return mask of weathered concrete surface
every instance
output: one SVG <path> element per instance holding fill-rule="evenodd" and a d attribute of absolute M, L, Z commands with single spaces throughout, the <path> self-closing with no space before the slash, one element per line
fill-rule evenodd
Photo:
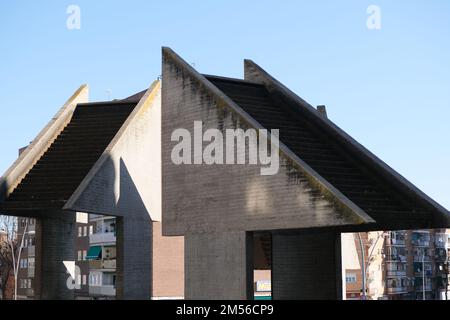
<path fill-rule="evenodd" d="M 74 298 L 74 289 L 69 286 L 75 283 L 69 279 L 71 275 L 65 267 L 75 263 L 75 249 L 74 249 L 76 233 L 76 228 L 75 213 L 64 212 L 60 211 L 41 213 L 37 220 L 37 231 L 39 234 L 40 243 L 37 244 L 37 249 L 36 256 L 38 260 L 36 267 L 36 274 L 38 278 L 36 282 L 37 298 L 56 300 L 62 299 L 66 300 Z"/>
<path fill-rule="evenodd" d="M 229 233 L 195 234 L 185 235 L 185 249 L 186 253 L 185 262 L 185 287 L 186 299 L 253 299 L 253 238 L 252 233 L 246 232 L 231 232 Z"/>
<path fill-rule="evenodd" d="M 342 298 L 342 283 L 340 233 L 331 232 L 318 232 L 296 231 L 288 233 L 281 233 L 273 232 L 272 237 L 272 295 L 273 299 L 301 299 L 338 300 Z"/>
<path fill-rule="evenodd" d="M 274 78 L 257 64 L 250 60 L 244 60 L 244 71 L 245 79 L 251 81 L 256 81 L 264 84 L 269 91 L 281 101 L 283 101 L 284 107 L 308 120 L 342 147 L 345 152 L 356 161 L 359 161 L 366 166 L 366 170 L 374 173 L 378 182 L 391 188 L 393 193 L 403 196 L 406 202 L 415 203 L 422 210 L 424 208 L 429 211 L 429 217 L 424 221 L 414 221 L 414 214 L 403 216 L 395 214 L 395 218 L 391 217 L 379 216 L 371 212 L 370 216 L 377 222 L 372 224 L 365 224 L 347 229 L 352 231 L 363 230 L 393 230 L 400 229 L 445 228 L 450 226 L 450 212 L 423 192 L 345 132 L 336 125 L 325 116 L 325 117 L 312 106 L 294 93 Z"/>
<path fill-rule="evenodd" d="M 125 217 L 119 217 L 116 219 L 117 227 L 116 248 L 117 246 L 117 267 L 116 265 L 117 282 L 116 293 L 117 299 L 123 299 L 127 300 L 136 299 L 150 299 L 152 290 L 151 286 L 152 264 L 152 231 L 150 218 L 148 215 L 140 216 L 129 216 Z"/>
<path fill-rule="evenodd" d="M 117 216 L 117 249 L 118 254 L 117 269 L 117 298 L 122 299 L 150 299 L 151 295 L 152 253 L 152 221 L 161 221 L 161 187 L 160 126 L 161 104 L 160 82 L 155 82 L 142 98 L 100 158 L 63 208 L 69 210 L 100 214 Z"/>
<path fill-rule="evenodd" d="M 153 221 L 161 221 L 161 162 L 160 149 L 161 141 L 160 136 L 161 101 L 160 82 L 155 82 L 140 101 L 100 158 L 66 204 L 63 209 L 76 211 L 121 216 L 127 216 L 129 212 L 136 212 L 137 208 L 142 215 L 146 214 L 150 216 Z M 128 193 L 127 198 L 120 191 L 137 190 L 136 194 Z"/>
<path fill-rule="evenodd" d="M 180 235 L 190 232 L 213 232 L 299 228 L 352 225 L 371 221 L 369 217 L 358 215 L 357 211 L 341 210 L 342 206 L 337 204 L 340 200 L 327 198 L 318 184 L 311 183 L 312 179 L 299 170 L 291 158 L 281 155 L 279 172 L 271 176 L 261 176 L 259 165 L 176 165 L 172 163 L 171 152 L 176 143 L 171 141 L 171 134 L 175 129 L 184 128 L 192 133 L 194 121 L 202 121 L 204 130 L 211 128 L 223 130 L 229 128 L 241 128 L 245 130 L 250 126 L 248 122 L 231 109 L 227 101 L 214 94 L 209 81 L 194 71 L 180 61 L 175 61 L 171 55 L 163 53 L 162 117 L 163 201 L 163 235 Z"/>
<path fill-rule="evenodd" d="M 76 105 L 83 102 L 88 102 L 89 96 L 89 89 L 87 85 L 81 85 L 65 103 L 56 114 L 38 135 L 34 139 L 26 149 L 20 153 L 20 156 L 4 174 L 0 180 L 0 201 L 5 200 L 22 179 L 43 154 L 70 120 Z"/>

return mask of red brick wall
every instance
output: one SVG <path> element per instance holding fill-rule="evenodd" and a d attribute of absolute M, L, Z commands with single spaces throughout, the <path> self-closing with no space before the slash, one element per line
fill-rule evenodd
<path fill-rule="evenodd" d="M 173 297 L 184 297 L 184 237 L 180 236 L 172 237 L 162 237 L 161 222 L 153 222 L 153 257 L 152 296 L 154 298 Z"/>

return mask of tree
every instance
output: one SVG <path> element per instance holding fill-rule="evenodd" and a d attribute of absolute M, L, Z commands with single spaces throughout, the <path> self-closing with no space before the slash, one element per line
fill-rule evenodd
<path fill-rule="evenodd" d="M 2 294 L 6 288 L 10 274 L 14 275 L 14 299 L 17 300 L 17 285 L 19 265 L 20 256 L 21 256 L 24 245 L 24 239 L 28 229 L 28 219 L 25 219 L 25 225 L 22 233 L 19 233 L 18 222 L 18 218 L 11 216 L 0 216 L 0 230 L 3 234 L 0 244 L 0 275 L 1 279 L 0 283 Z"/>
<path fill-rule="evenodd" d="M 0 234 L 0 299 L 5 299 L 5 294 L 10 276 L 13 272 L 12 257 L 10 248 L 6 240 L 6 233 L 2 232 Z"/>

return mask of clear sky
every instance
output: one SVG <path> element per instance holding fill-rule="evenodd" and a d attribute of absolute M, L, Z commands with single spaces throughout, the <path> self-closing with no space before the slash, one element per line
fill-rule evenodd
<path fill-rule="evenodd" d="M 244 57 L 252 59 L 312 105 L 326 104 L 330 118 L 344 130 L 445 207 L 450 208 L 450 0 L 416 1 L 349 0 L 283 1 L 174 1 L 114 1 L 88 0 L 56 1 L 16 0 L 0 2 L 0 171 L 4 172 L 17 156 L 17 149 L 31 141 L 73 92 L 83 83 L 89 83 L 91 90 L 91 100 L 104 100 L 108 98 L 107 90 L 111 90 L 110 98 L 122 98 L 148 87 L 160 74 L 161 46 L 170 46 L 201 72 L 242 78 Z M 366 23 L 369 16 L 366 9 L 371 5 L 379 6 L 381 14 L 381 29 L 368 29 Z M 72 4 L 80 7 L 80 29 L 67 29 L 67 7 Z"/>

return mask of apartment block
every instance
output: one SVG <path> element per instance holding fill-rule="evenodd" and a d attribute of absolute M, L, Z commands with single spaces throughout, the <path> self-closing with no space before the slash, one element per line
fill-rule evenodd
<path fill-rule="evenodd" d="M 448 275 L 450 251 L 450 231 L 446 229 L 428 229 L 424 230 L 405 230 L 354 234 L 355 240 L 355 246 L 361 266 L 364 259 L 366 278 L 366 295 L 368 299 L 407 300 L 445 300 L 450 297 L 448 293 Z M 347 299 L 363 299 L 363 267 L 356 269 L 345 269 Z"/>
<path fill-rule="evenodd" d="M 32 218 L 18 218 L 18 222 L 17 239 L 19 242 L 23 241 L 23 247 L 18 261 L 19 265 L 17 284 L 17 299 L 34 299 L 35 294 L 34 291 L 36 279 L 36 220 Z"/>

